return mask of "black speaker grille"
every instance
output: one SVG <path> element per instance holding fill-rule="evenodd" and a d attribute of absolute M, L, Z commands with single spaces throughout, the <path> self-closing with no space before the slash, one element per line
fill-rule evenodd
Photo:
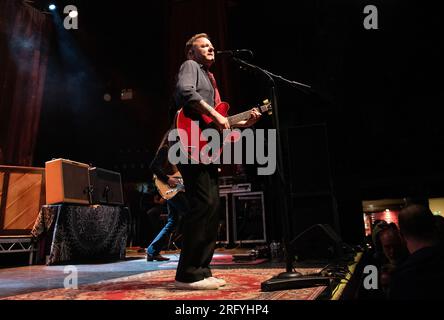
<path fill-rule="evenodd" d="M 88 172 L 88 168 L 80 166 L 73 164 L 62 162 L 62 170 L 64 186 L 65 198 L 73 199 L 88 200 L 88 194 L 86 191 L 89 185 Z"/>
<path fill-rule="evenodd" d="M 122 205 L 124 202 L 122 190 L 121 177 L 119 173 L 99 168 L 91 168 L 90 171 L 91 183 L 93 186 L 93 202 L 96 203 Z"/>

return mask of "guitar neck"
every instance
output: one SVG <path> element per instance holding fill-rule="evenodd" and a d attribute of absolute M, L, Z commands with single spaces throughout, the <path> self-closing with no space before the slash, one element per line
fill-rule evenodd
<path fill-rule="evenodd" d="M 251 111 L 249 110 L 250 111 L 243 112 L 239 114 L 232 116 L 228 117 L 228 119 L 230 126 L 232 126 L 240 122 L 240 121 L 247 120 L 249 119 Z"/>
<path fill-rule="evenodd" d="M 232 126 L 240 122 L 240 121 L 247 120 L 250 118 L 251 110 L 249 110 L 244 112 L 228 117 L 228 119 L 230 126 Z M 269 109 L 267 105 L 264 105 L 255 109 L 262 113 Z"/>

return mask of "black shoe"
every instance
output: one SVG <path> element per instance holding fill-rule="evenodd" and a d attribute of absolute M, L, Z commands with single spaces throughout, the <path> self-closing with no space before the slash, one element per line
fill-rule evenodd
<path fill-rule="evenodd" d="M 147 253 L 147 261 L 150 262 L 155 260 L 158 261 L 167 261 L 171 259 L 166 257 L 165 257 L 159 254 L 156 255 L 152 255 Z"/>

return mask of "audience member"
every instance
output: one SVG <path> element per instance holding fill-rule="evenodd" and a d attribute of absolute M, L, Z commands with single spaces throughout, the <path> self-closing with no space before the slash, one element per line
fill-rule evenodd
<path fill-rule="evenodd" d="M 380 275 L 380 285 L 386 296 L 388 293 L 391 278 L 393 273 L 396 269 L 401 264 L 408 258 L 409 254 L 406 244 L 404 240 L 401 236 L 397 227 L 394 223 L 391 223 L 387 225 L 387 227 L 382 229 L 379 233 L 379 240 L 381 244 L 385 260 L 382 264 L 379 269 Z"/>
<path fill-rule="evenodd" d="M 422 205 L 413 204 L 406 207 L 399 213 L 399 225 L 401 234 L 405 240 L 410 254 L 406 261 L 399 266 L 392 275 L 390 283 L 389 298 L 397 300 L 406 299 L 444 299 L 444 295 L 442 289 L 444 286 L 444 251 L 437 245 L 436 234 L 436 219 L 430 209 Z"/>
<path fill-rule="evenodd" d="M 372 245 L 369 251 L 366 252 L 364 258 L 364 265 L 371 265 L 376 267 L 380 271 L 382 267 L 388 261 L 385 257 L 383 252 L 383 248 L 380 239 L 380 235 L 381 231 L 388 227 L 387 221 L 382 220 L 375 220 L 372 225 L 372 232 L 371 237 Z M 380 285 L 377 289 L 369 290 L 363 286 L 364 282 L 365 275 L 363 273 L 360 281 L 360 287 L 357 295 L 359 299 L 368 300 L 385 300 L 385 293 Z"/>
<path fill-rule="evenodd" d="M 385 258 L 379 236 L 381 231 L 386 228 L 388 225 L 387 221 L 381 220 L 376 220 L 373 224 L 372 231 L 372 236 L 373 248 L 372 252 L 374 263 L 378 266 L 383 265 L 381 264 L 385 263 Z"/>
<path fill-rule="evenodd" d="M 436 229 L 436 241 L 437 241 L 439 245 L 444 246 L 444 217 L 440 215 L 436 215 L 435 217 Z"/>

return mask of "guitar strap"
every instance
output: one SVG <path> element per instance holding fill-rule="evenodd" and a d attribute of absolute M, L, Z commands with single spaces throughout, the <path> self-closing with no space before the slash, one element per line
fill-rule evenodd
<path fill-rule="evenodd" d="M 155 155 L 155 159 L 161 158 L 161 164 L 159 163 L 161 166 L 165 174 L 172 174 L 178 171 L 177 166 L 171 164 L 168 160 L 168 151 L 170 147 L 171 146 L 169 141 L 168 140 L 168 136 L 170 132 L 173 127 L 172 127 L 168 129 L 164 135 L 158 148 Z"/>
<path fill-rule="evenodd" d="M 156 156 L 162 148 L 163 147 L 168 143 L 168 137 L 170 130 L 170 128 L 164 135 L 158 148 L 156 152 Z"/>
<path fill-rule="evenodd" d="M 211 83 L 214 89 L 215 94 L 214 95 L 214 100 L 215 106 L 219 104 L 221 101 L 220 93 L 219 92 L 215 78 L 213 74 L 209 71 L 207 71 L 208 76 Z"/>

